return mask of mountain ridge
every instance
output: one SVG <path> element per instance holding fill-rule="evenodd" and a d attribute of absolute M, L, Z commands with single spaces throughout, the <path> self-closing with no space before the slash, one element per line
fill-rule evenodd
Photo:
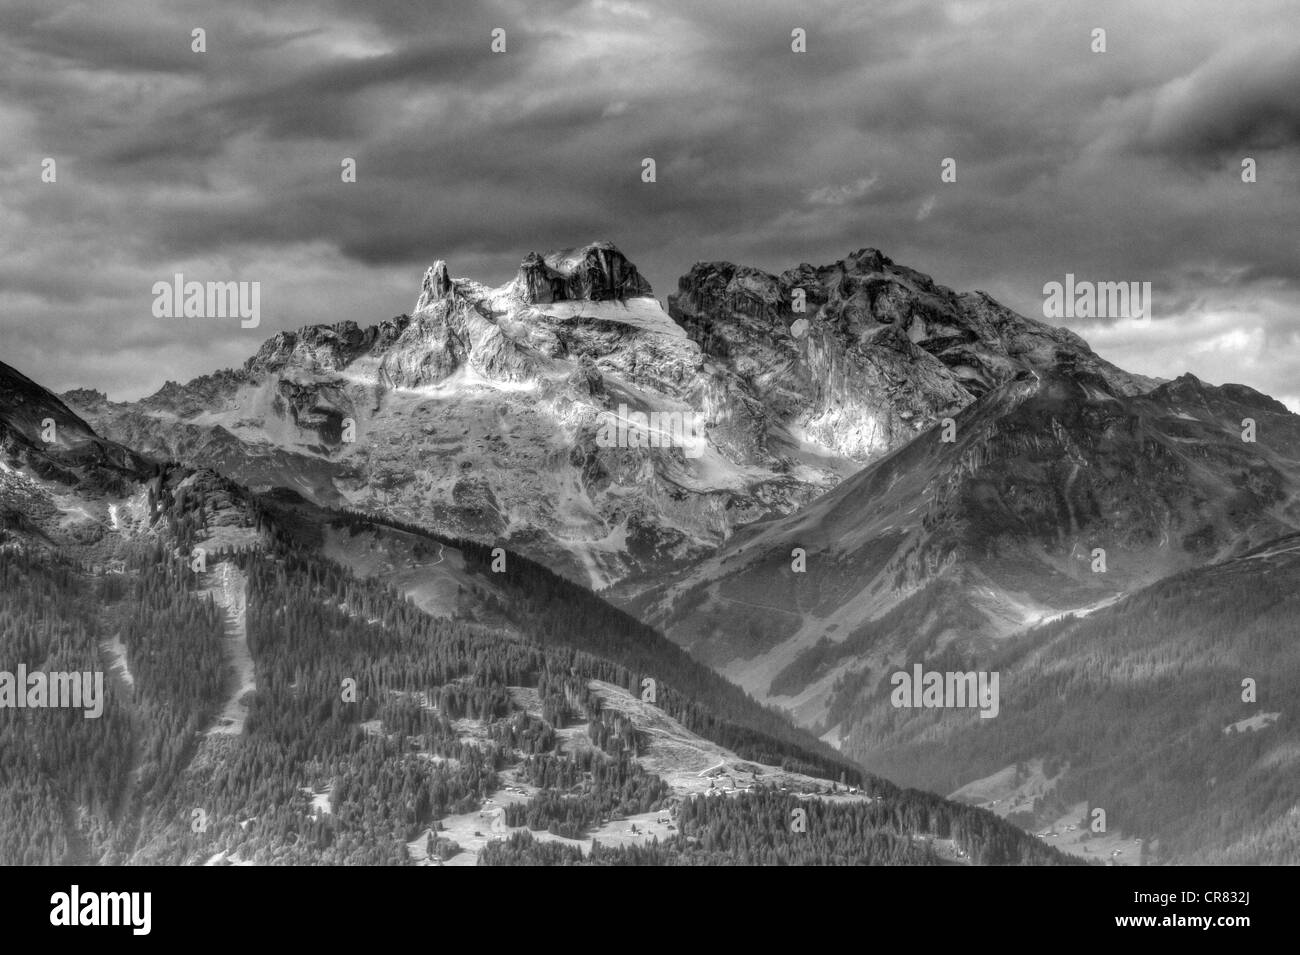
<path fill-rule="evenodd" d="M 289 485 L 327 506 L 360 508 L 507 544 L 598 590 L 623 580 L 653 582 L 660 574 L 706 556 L 739 526 L 794 511 L 1014 374 L 1067 361 L 1096 372 L 1127 393 L 1155 385 L 1101 360 L 1073 333 L 1016 315 L 981 294 L 958 294 L 868 248 L 821 269 L 803 264 L 778 276 L 726 263 L 699 263 L 681 279 L 664 312 L 645 279 L 613 243 L 600 242 L 558 252 L 527 254 L 513 279 L 496 288 L 452 275 L 442 259 L 426 270 L 413 312 L 369 326 L 349 320 L 272 334 L 242 366 L 165 386 L 139 402 L 113 403 L 83 389 L 66 395 L 105 433 L 152 454 L 213 467 L 257 489 Z M 600 428 L 611 419 L 654 412 L 698 416 L 707 436 L 698 459 L 679 448 L 603 447 Z"/>
<path fill-rule="evenodd" d="M 990 642 L 1046 617 L 1103 601 L 1179 570 L 1221 558 L 1300 528 L 1300 420 L 1275 401 L 1241 386 L 1217 388 L 1185 380 L 1133 397 L 1117 396 L 1101 378 L 1072 371 L 1018 378 L 983 396 L 956 416 L 951 444 L 937 427 L 871 465 L 796 514 L 749 526 L 736 534 L 717 553 L 671 581 L 630 600 L 631 607 L 762 698 L 768 682 L 823 635 L 835 641 L 941 579 L 960 584 L 973 623 L 965 638 Z M 1260 415 L 1258 444 L 1241 440 L 1243 410 Z M 763 611 L 777 594 L 798 611 L 787 618 Z M 791 573 L 791 553 L 797 546 L 807 551 L 808 573 Z M 1098 546 L 1105 551 L 1105 571 L 1090 572 Z M 776 647 L 780 656 L 758 665 Z"/>

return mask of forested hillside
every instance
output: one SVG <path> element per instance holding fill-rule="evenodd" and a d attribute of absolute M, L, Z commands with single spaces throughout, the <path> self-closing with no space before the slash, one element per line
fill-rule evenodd
<path fill-rule="evenodd" d="M 943 865 L 933 846 L 933 839 L 955 839 L 960 846 L 975 846 L 973 863 L 990 865 L 1058 863 L 1061 857 L 1053 850 L 1008 829 L 991 814 L 977 810 L 951 811 L 951 804 L 912 790 L 867 804 L 835 805 L 765 789 L 740 799 L 691 799 L 684 802 L 677 817 L 681 833 L 655 845 L 608 847 L 597 844 L 586 858 L 575 848 L 535 842 L 527 833 L 515 833 L 509 840 L 490 843 L 480 858 L 481 865 L 550 864 L 638 865 Z M 807 831 L 790 830 L 791 814 L 799 808 L 807 812 Z"/>
<path fill-rule="evenodd" d="M 152 531 L 121 546 L 122 573 L 102 573 L 47 547 L 12 542 L 0 555 L 0 648 L 7 665 L 111 672 L 103 716 L 86 720 L 79 710 L 0 710 L 0 863 L 413 863 L 409 843 L 453 814 L 479 811 L 508 774 L 529 796 L 508 805 L 501 822 L 559 838 L 557 862 L 598 827 L 629 814 L 670 810 L 679 818 L 679 837 L 643 848 L 593 850 L 592 862 L 720 862 L 925 863 L 941 861 L 924 840 L 952 838 L 971 862 L 1057 862 L 1058 855 L 991 814 L 866 777 L 702 667 L 661 636 L 558 577 L 510 553 L 506 574 L 492 574 L 488 552 L 457 542 L 484 583 L 482 596 L 515 622 L 508 630 L 426 614 L 381 580 L 362 579 L 317 553 L 305 524 L 279 520 L 275 495 L 262 502 L 217 476 L 168 468 L 158 477 Z M 682 799 L 638 761 L 645 744 L 632 722 L 606 709 L 591 687 L 597 680 L 636 692 L 653 672 L 660 706 L 684 725 L 756 762 L 766 761 L 866 789 L 855 805 L 826 805 L 807 798 L 809 832 L 791 833 L 788 813 L 796 796 L 769 787 L 717 799 Z M 216 599 L 217 580 L 247 580 L 239 617 L 253 666 L 252 688 L 236 701 L 248 711 L 237 732 L 224 729 L 219 714 L 231 705 L 231 606 Z M 481 862 L 508 861 L 532 850 L 517 839 L 489 843 Z M 429 838 L 436 856 L 453 860 L 461 850 L 451 839 Z M 191 547 L 208 547 L 206 568 L 193 569 Z M 521 687 L 541 701 L 535 712 L 519 704 Z M 119 668 L 109 668 L 117 642 L 124 648 Z M 360 521 L 356 516 L 324 515 L 325 522 Z M 575 728 L 591 746 L 574 746 Z M 238 549 L 218 543 L 242 535 Z"/>
<path fill-rule="evenodd" d="M 508 554 L 503 572 L 493 573 L 492 547 L 477 542 L 448 538 L 402 522 L 343 512 L 333 518 L 344 525 L 391 526 L 455 548 L 464 554 L 468 568 L 485 578 L 481 598 L 494 613 L 508 619 L 543 645 L 572 647 L 607 660 L 617 660 L 631 675 L 631 682 L 611 680 L 639 693 L 641 678 L 655 679 L 658 705 L 693 730 L 748 758 L 820 776 L 858 780 L 861 769 L 811 734 L 793 726 L 786 717 L 756 701 L 654 629 L 573 582 L 518 554 Z M 309 541 L 315 538 L 299 516 L 290 526 Z M 488 590 L 486 582 L 505 589 L 504 595 Z"/>

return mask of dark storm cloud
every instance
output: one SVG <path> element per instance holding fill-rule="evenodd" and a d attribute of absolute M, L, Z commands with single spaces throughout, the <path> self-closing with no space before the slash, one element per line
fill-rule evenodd
<path fill-rule="evenodd" d="M 97 10 L 88 5 L 65 6 L 61 12 L 48 3 L 0 6 L 0 30 L 12 46 L 33 57 L 41 57 L 47 68 L 77 68 L 93 70 L 121 70 L 139 73 L 185 73 L 202 71 L 203 63 L 191 56 L 188 33 L 171 30 L 157 17 L 114 16 L 106 9 Z"/>
<path fill-rule="evenodd" d="M 130 166 L 159 156 L 172 160 L 194 159 L 213 153 L 224 139 L 256 131 L 273 140 L 301 139 L 338 140 L 370 134 L 383 128 L 383 114 L 367 110 L 367 94 L 383 86 L 438 87 L 472 84 L 479 88 L 511 82 L 508 74 L 490 69 L 491 61 L 483 55 L 481 41 L 471 47 L 463 41 L 456 43 L 432 43 L 378 56 L 314 68 L 302 75 L 258 88 L 218 97 L 198 97 L 180 104 L 144 129 L 130 131 L 129 145 L 119 146 L 102 157 L 112 164 Z"/>
<path fill-rule="evenodd" d="M 0 162 L 0 210 L 12 224 L 0 264 L 0 320 L 6 361 L 57 387 L 86 383 L 131 396 L 244 358 L 272 331 L 309 322 L 375 321 L 411 307 L 424 265 L 446 257 L 454 273 L 496 282 L 508 279 L 524 254 L 606 237 L 620 244 L 664 297 L 694 260 L 734 259 L 778 272 L 801 261 L 828 262 L 868 245 L 958 288 L 982 287 L 1028 315 L 1041 315 L 1042 285 L 1069 272 L 1099 280 L 1150 280 L 1157 291 L 1157 319 L 1143 330 L 1105 321 L 1078 325 L 1109 358 L 1143 373 L 1243 380 L 1300 403 L 1300 360 L 1282 352 L 1300 295 L 1295 244 L 1299 46 L 1273 24 L 1288 8 L 1280 2 L 1059 5 L 1020 0 L 835 2 L 570 0 L 434 4 L 312 0 L 270 5 L 126 1 L 108 6 L 13 3 L 0 12 L 0 136 L 10 149 Z M 162 324 L 149 313 L 151 283 L 175 273 L 263 282 L 263 328 Z M 39 182 L 40 159 L 59 159 L 59 184 Z M 1259 183 L 1240 182 L 1240 159 L 1258 160 Z M 190 53 L 190 29 L 207 29 L 208 53 Z M 1092 28 L 1107 28 L 1108 53 L 1090 52 Z M 494 27 L 507 30 L 507 53 L 488 51 Z M 790 52 L 793 28 L 807 30 L 808 53 Z M 357 160 L 358 182 L 340 182 L 343 157 Z M 957 159 L 957 183 L 940 182 L 940 162 Z M 640 181 L 642 158 L 656 159 L 658 182 Z"/>
<path fill-rule="evenodd" d="M 1240 155 L 1243 149 L 1273 150 L 1300 147 L 1300 39 L 1283 35 L 1277 40 L 1242 43 L 1218 54 L 1189 74 L 1165 84 L 1137 102 L 1129 117 L 1130 141 L 1134 148 L 1156 152 L 1182 162 L 1221 163 L 1225 156 Z"/>

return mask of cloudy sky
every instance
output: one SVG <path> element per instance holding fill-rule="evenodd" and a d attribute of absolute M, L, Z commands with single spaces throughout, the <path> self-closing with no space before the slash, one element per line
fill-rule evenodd
<path fill-rule="evenodd" d="M 32 2 L 4 0 L 0 27 L 0 358 L 54 389 L 90 385 L 124 400 L 244 359 L 273 331 L 319 322 L 376 322 L 412 308 L 425 266 L 445 257 L 453 273 L 495 283 L 509 279 L 524 254 L 607 238 L 619 244 L 664 298 L 694 261 L 726 259 L 778 271 L 804 261 L 822 265 L 868 245 L 957 289 L 982 289 L 1025 314 L 1042 317 L 1044 283 L 1065 278 L 1153 283 L 1153 321 L 1066 319 L 1106 357 L 1131 370 L 1168 378 L 1188 370 L 1211 382 L 1242 381 L 1300 407 L 1300 35 L 1294 28 L 1294 0 L 1101 0 L 1080 5 L 1034 0 L 775 2 L 764 0 L 485 0 L 473 4 L 378 0 Z M 236 320 L 154 318 L 152 285 L 179 272 L 188 279 L 261 282 L 261 327 L 242 330 Z M 792 29 L 807 30 L 807 53 L 791 52 Z M 642 158 L 656 159 L 657 182 L 641 182 Z M 1244 157 L 1257 161 L 1257 183 L 1241 182 Z M 505 29 L 506 53 L 490 51 L 492 29 Z M 357 160 L 357 182 L 342 182 L 343 158 Z M 957 182 L 941 182 L 941 163 L 956 159 Z M 192 52 L 192 30 L 205 29 L 207 52 Z M 1094 28 L 1106 29 L 1106 53 L 1092 52 Z M 56 182 L 42 182 L 43 159 L 55 159 Z"/>

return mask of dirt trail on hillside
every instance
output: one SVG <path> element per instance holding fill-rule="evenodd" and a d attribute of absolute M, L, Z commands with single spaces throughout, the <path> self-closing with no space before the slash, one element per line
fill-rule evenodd
<path fill-rule="evenodd" d="M 222 562 L 211 569 L 207 586 L 202 592 L 213 597 L 217 605 L 225 611 L 225 628 L 224 649 L 227 662 L 234 671 L 230 694 L 214 725 L 207 730 L 208 735 L 220 734 L 241 735 L 250 708 L 244 697 L 256 690 L 254 663 L 248 646 L 246 627 L 246 579 L 243 571 L 232 563 Z"/>

